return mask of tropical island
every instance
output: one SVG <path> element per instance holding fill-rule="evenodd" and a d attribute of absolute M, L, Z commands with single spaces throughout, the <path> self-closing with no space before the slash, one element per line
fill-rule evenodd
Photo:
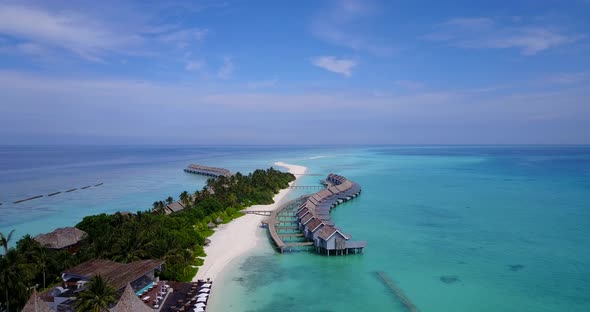
<path fill-rule="evenodd" d="M 217 224 L 227 223 L 243 215 L 242 210 L 250 206 L 272 204 L 274 196 L 296 179 L 294 174 L 270 168 L 265 170 L 259 169 L 247 175 L 237 173 L 208 179 L 205 187 L 192 193 L 185 191 L 180 194 L 177 202 L 170 196 L 166 200 L 156 201 L 151 209 L 134 213 L 124 212 L 87 216 L 73 228 L 59 229 L 45 236 L 26 235 L 13 244 L 13 231 L 0 234 L 0 244 L 5 252 L 0 258 L 0 304 L 5 305 L 7 311 L 20 311 L 27 303 L 37 306 L 38 296 L 55 288 L 59 290 L 64 275 L 72 275 L 71 281 L 80 287 L 74 307 L 78 311 L 126 310 L 113 307 L 117 300 L 138 300 L 135 291 L 131 290 L 131 283 L 146 278 L 176 282 L 192 282 L 205 256 L 204 247 Z M 169 284 L 155 284 L 141 290 L 164 294 Z M 185 291 L 190 292 L 208 283 L 201 281 L 195 282 Z M 87 272 L 102 272 L 103 274 L 91 274 Z M 101 276 L 110 275 L 111 279 Z M 113 286 L 114 279 L 117 285 Z"/>

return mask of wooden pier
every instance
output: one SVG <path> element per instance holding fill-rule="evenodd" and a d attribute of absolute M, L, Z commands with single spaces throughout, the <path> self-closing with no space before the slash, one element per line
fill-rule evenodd
<path fill-rule="evenodd" d="M 215 177 L 225 176 L 227 177 L 232 176 L 232 173 L 228 170 L 223 168 L 211 167 L 201 165 L 191 164 L 184 169 L 185 172 L 190 173 L 208 176 Z"/>
<path fill-rule="evenodd" d="M 280 230 L 296 230 L 300 229 L 296 226 L 282 226 L 279 225 L 275 226 L 275 229 Z"/>
<path fill-rule="evenodd" d="M 289 187 L 290 189 L 301 190 L 320 190 L 326 188 L 322 185 L 294 185 Z"/>
<path fill-rule="evenodd" d="M 287 237 L 302 237 L 305 235 L 302 233 L 288 233 L 282 234 L 282 233 L 278 235 L 282 238 Z"/>
<path fill-rule="evenodd" d="M 405 294 L 393 281 L 386 273 L 382 271 L 377 271 L 377 275 L 386 285 L 409 312 L 419 312 L 419 310 L 411 301 Z"/>

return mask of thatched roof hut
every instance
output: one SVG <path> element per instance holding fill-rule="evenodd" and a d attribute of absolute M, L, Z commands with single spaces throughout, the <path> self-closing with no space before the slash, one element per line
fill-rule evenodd
<path fill-rule="evenodd" d="M 212 222 L 209 222 L 208 225 L 209 229 L 212 229 L 216 227 L 216 224 Z"/>
<path fill-rule="evenodd" d="M 37 293 L 35 289 L 33 289 L 31 296 L 25 305 L 22 310 L 22 312 L 55 312 L 42 300 L 41 300 Z"/>
<path fill-rule="evenodd" d="M 141 301 L 141 300 L 134 292 L 130 284 L 127 285 L 121 297 L 118 302 L 110 311 L 113 312 L 153 312 L 154 310 L 149 307 Z"/>
<path fill-rule="evenodd" d="M 87 233 L 77 228 L 73 227 L 66 227 L 62 228 L 59 228 L 49 233 L 36 235 L 34 239 L 41 244 L 41 245 L 51 249 L 64 249 L 75 245 L 86 237 Z"/>
<path fill-rule="evenodd" d="M 223 223 L 223 219 L 219 217 L 217 217 L 215 221 L 217 224 Z"/>

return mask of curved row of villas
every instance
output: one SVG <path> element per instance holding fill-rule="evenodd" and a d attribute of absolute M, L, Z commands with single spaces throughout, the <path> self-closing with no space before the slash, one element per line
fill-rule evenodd
<path fill-rule="evenodd" d="M 305 237 L 313 242 L 317 252 L 329 255 L 332 253 L 338 255 L 348 254 L 350 252 L 356 253 L 363 250 L 367 243 L 363 241 L 351 241 L 351 235 L 343 232 L 330 220 L 330 212 L 334 207 L 359 195 L 361 191 L 360 185 L 341 176 L 336 174 L 329 174 L 326 180 L 329 183 L 327 188 L 310 196 L 298 209 L 296 213 L 299 229 L 303 232 Z"/>
<path fill-rule="evenodd" d="M 232 173 L 228 170 L 223 168 L 211 167 L 193 164 L 191 164 L 185 169 L 184 170 L 185 172 L 190 173 L 198 174 L 202 175 L 215 177 L 224 176 L 228 177 L 232 175 Z"/>

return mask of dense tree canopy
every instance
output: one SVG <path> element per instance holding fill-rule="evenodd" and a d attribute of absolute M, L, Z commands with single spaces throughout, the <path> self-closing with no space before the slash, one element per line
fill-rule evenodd
<path fill-rule="evenodd" d="M 60 275 L 64 270 L 84 261 L 100 258 L 126 263 L 143 259 L 164 259 L 164 269 L 161 278 L 179 281 L 189 281 L 196 274 L 197 268 L 203 262 L 198 256 L 204 256 L 203 245 L 206 237 L 213 233 L 206 225 L 220 217 L 225 223 L 241 215 L 240 210 L 253 204 L 269 204 L 273 202 L 273 196 L 281 189 L 288 187 L 288 183 L 296 179 L 293 175 L 270 168 L 266 170 L 257 170 L 248 175 L 236 174 L 230 177 L 222 176 L 216 179 L 208 179 L 206 187 L 193 193 L 183 192 L 179 195 L 179 199 L 187 208 L 179 212 L 166 215 L 163 210 L 166 204 L 175 200 L 171 197 L 154 202 L 152 209 L 131 214 L 102 214 L 85 217 L 76 227 L 88 233 L 88 237 L 82 243 L 77 253 L 73 255 L 65 251 L 56 252 L 48 251 L 28 235 L 20 239 L 16 244 L 16 248 L 7 248 L 7 253 L 0 258 L 0 303 L 6 305 L 8 299 L 10 304 L 10 311 L 15 311 L 25 303 L 28 297 L 30 287 L 37 284 L 41 288 L 57 283 Z"/>

